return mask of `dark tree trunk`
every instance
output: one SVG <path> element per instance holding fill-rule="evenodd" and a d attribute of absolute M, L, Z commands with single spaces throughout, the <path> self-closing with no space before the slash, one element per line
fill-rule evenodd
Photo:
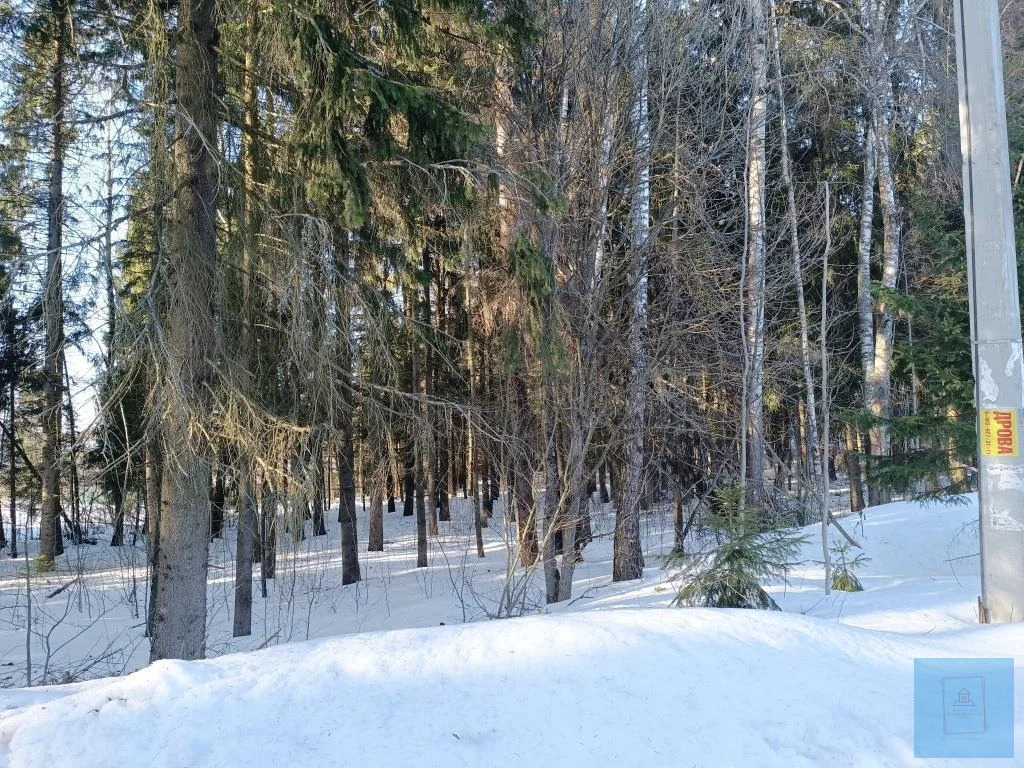
<path fill-rule="evenodd" d="M 591 495 L 588 491 L 580 495 L 578 503 L 578 510 L 576 519 L 574 549 L 577 561 L 582 560 L 582 551 L 593 539 L 592 525 L 590 511 Z"/>
<path fill-rule="evenodd" d="M 318 486 L 314 491 L 312 503 L 313 536 L 323 536 L 327 535 L 327 530 L 325 520 L 323 496 L 323 492 Z"/>
<path fill-rule="evenodd" d="M 416 467 L 415 490 L 417 557 L 417 568 L 428 567 L 428 547 L 425 476 L 423 455 L 417 450 Z"/>
<path fill-rule="evenodd" d="M 262 511 L 262 500 L 257 507 L 257 517 L 253 526 L 253 540 L 252 563 L 262 563 L 263 559 L 265 529 Z"/>
<path fill-rule="evenodd" d="M 681 492 L 678 487 L 674 490 L 673 499 L 673 519 L 674 541 L 673 553 L 680 554 L 684 553 L 685 534 L 686 536 L 683 509 L 683 500 Z"/>
<path fill-rule="evenodd" d="M 63 357 L 62 237 L 64 210 L 63 181 L 66 138 L 65 126 L 66 90 L 65 60 L 70 22 L 69 0 L 51 0 L 50 6 L 55 32 L 48 109 L 52 131 L 48 172 L 47 235 L 47 265 L 43 296 L 43 316 L 45 328 L 45 350 L 43 374 L 42 450 L 41 454 L 42 504 L 40 519 L 40 545 L 38 562 L 41 569 L 52 569 L 61 549 L 59 453 L 64 374 L 61 364 Z"/>
<path fill-rule="evenodd" d="M 454 489 L 450 486 L 452 463 L 453 465 L 450 447 L 451 439 L 450 421 L 445 417 L 443 427 L 438 434 L 438 468 L 436 477 L 437 487 L 437 496 L 438 520 L 447 522 L 451 520 L 450 505 L 450 495 Z"/>
<path fill-rule="evenodd" d="M 481 486 L 483 523 L 486 527 L 487 522 L 493 515 L 493 497 L 491 489 L 491 474 L 490 463 L 486 451 L 482 452 L 480 473 L 481 477 Z"/>
<path fill-rule="evenodd" d="M 146 502 L 147 552 L 150 575 L 150 590 L 148 605 L 146 637 L 152 637 L 156 605 L 156 598 L 159 576 L 156 566 L 159 559 L 160 527 L 160 519 L 162 512 L 163 463 L 159 435 L 151 434 L 147 441 L 146 466 Z"/>
<path fill-rule="evenodd" d="M 210 529 L 210 539 L 223 538 L 225 495 L 225 481 L 223 464 L 218 462 L 214 475 L 214 480 L 210 505 L 211 512 Z"/>
<path fill-rule="evenodd" d="M 405 459 L 403 471 L 403 516 L 413 516 L 415 513 L 415 500 L 417 484 L 416 479 L 417 474 L 416 469 L 417 464 L 416 457 L 416 451 L 411 440 L 405 448 Z"/>
<path fill-rule="evenodd" d="M 239 355 L 243 366 L 251 371 L 254 367 L 253 312 L 254 266 L 259 223 L 257 215 L 256 168 L 258 160 L 254 137 L 258 130 L 259 114 L 255 67 L 256 55 L 253 46 L 246 46 L 242 86 L 243 116 L 246 130 L 241 132 L 242 199 L 242 268 L 240 276 L 242 283 L 242 298 Z M 237 529 L 236 535 L 233 637 L 250 636 L 252 631 L 253 567 L 255 562 L 261 563 L 261 592 L 266 597 L 266 581 L 263 563 L 264 552 L 261 544 L 257 553 L 257 542 L 261 541 L 262 508 L 256 504 L 262 482 L 255 475 L 251 452 L 236 457 L 237 484 L 236 503 Z M 244 14 L 245 32 L 250 41 L 258 36 L 258 17 L 256 2 L 246 4 Z"/>
<path fill-rule="evenodd" d="M 2 510 L 2 506 L 0 506 L 0 549 L 6 548 L 7 544 L 7 536 L 4 527 L 3 515 Z M 13 459 L 15 449 L 13 437 L 13 430 L 12 428 L 11 438 L 8 442 L 9 456 Z"/>
<path fill-rule="evenodd" d="M 513 480 L 515 516 L 518 533 L 520 558 L 523 564 L 529 567 L 535 563 L 539 555 L 534 508 L 534 496 L 532 484 L 533 474 L 533 441 L 532 428 L 533 422 L 529 407 L 525 382 L 521 371 L 516 371 L 512 376 L 514 419 L 517 445 L 513 459 L 515 468 Z"/>
<path fill-rule="evenodd" d="M 68 443 L 72 446 L 70 452 L 69 482 L 70 490 L 69 496 L 72 512 L 70 521 L 64 513 L 64 521 L 68 524 L 73 542 L 77 545 L 81 545 L 84 540 L 84 533 L 81 522 L 80 485 L 80 479 L 78 469 L 77 435 L 74 416 L 74 408 L 71 395 L 70 379 L 68 373 L 63 350 L 62 349 L 60 367 L 64 375 L 68 429 Z M 59 520 L 57 526 L 57 536 L 58 554 L 63 554 L 64 549 Z"/>
<path fill-rule="evenodd" d="M 14 442 L 16 438 L 15 425 L 16 376 L 12 376 L 9 386 L 9 424 L 10 432 L 9 436 L 12 448 L 9 458 L 9 468 L 10 520 L 10 558 L 18 558 L 17 541 L 17 527 L 16 504 L 17 497 L 16 478 L 16 457 L 14 449 Z"/>
<path fill-rule="evenodd" d="M 196 659 L 204 657 L 205 643 L 209 522 L 210 459 L 205 448 L 196 445 L 192 420 L 210 414 L 209 385 L 215 378 L 209 368 L 213 354 L 215 287 L 218 264 L 216 223 L 220 180 L 219 163 L 211 148 L 218 145 L 219 84 L 218 73 L 218 33 L 214 0 L 185 0 L 178 6 L 178 36 L 175 70 L 176 111 L 174 157 L 176 184 L 173 248 L 169 249 L 164 278 L 166 282 L 162 324 L 167 350 L 159 383 L 162 403 L 169 407 L 161 427 L 168 462 L 164 474 L 163 502 L 165 506 L 160 517 L 160 546 L 157 562 L 158 582 L 150 659 Z"/>
<path fill-rule="evenodd" d="M 360 570 L 358 556 L 355 477 L 354 472 L 354 453 L 351 426 L 349 422 L 345 427 L 338 457 L 338 462 L 341 469 L 340 476 L 341 496 L 339 506 L 339 513 L 341 526 L 342 584 L 346 585 L 360 581 Z"/>
<path fill-rule="evenodd" d="M 376 485 L 370 494 L 368 542 L 367 551 L 375 552 L 384 551 L 384 514 L 383 510 L 384 504 L 381 492 Z"/>
<path fill-rule="evenodd" d="M 116 473 L 114 486 L 111 489 L 110 495 L 114 510 L 114 520 L 113 531 L 110 544 L 113 548 L 123 546 L 124 532 L 124 511 L 122 487 L 122 483 L 120 473 Z"/>
<path fill-rule="evenodd" d="M 259 528 L 261 576 L 261 597 L 266 598 L 268 594 L 267 581 L 276 578 L 277 513 L 277 493 L 272 491 L 264 482 L 264 486 L 260 500 L 260 524 Z"/>
<path fill-rule="evenodd" d="M 434 537 L 438 536 L 438 501 L 439 495 L 437 478 L 438 478 L 436 455 L 436 450 L 429 450 L 427 456 L 423 457 L 426 468 L 426 475 L 425 479 L 427 508 L 426 507 L 428 535 Z"/>
<path fill-rule="evenodd" d="M 422 417 L 429 426 L 429 434 L 424 436 L 424 465 L 427 507 L 426 507 L 428 535 L 437 537 L 438 531 L 437 509 L 438 505 L 438 474 L 439 470 L 438 455 L 438 429 L 431 404 L 434 388 L 433 346 L 435 340 L 434 329 L 434 318 L 432 310 L 431 289 L 433 270 L 433 260 L 429 248 L 424 248 L 422 256 L 423 273 L 425 277 L 421 313 L 421 322 L 424 328 L 429 328 L 431 332 L 426 340 L 423 348 L 422 371 Z"/>
<path fill-rule="evenodd" d="M 237 511 L 238 519 L 236 545 L 233 630 L 234 637 L 251 635 L 253 555 L 256 519 L 253 495 L 253 484 L 250 467 L 246 464 L 240 467 L 237 500 Z"/>
<path fill-rule="evenodd" d="M 325 520 L 325 460 L 322 440 L 317 440 L 311 458 L 313 463 L 312 478 L 313 485 L 312 508 L 312 522 L 313 536 L 327 536 L 327 530 Z"/>

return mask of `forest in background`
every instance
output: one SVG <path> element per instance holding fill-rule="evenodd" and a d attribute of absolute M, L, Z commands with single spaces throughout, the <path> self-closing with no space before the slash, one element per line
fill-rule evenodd
<path fill-rule="evenodd" d="M 623 0 L 383 2 L 0 0 L 0 47 L 8 63 L 0 74 L 0 418 L 9 503 L 0 522 L 0 546 L 18 558 L 31 529 L 40 536 L 33 568 L 45 572 L 99 520 L 111 526 L 110 547 L 146 542 L 152 658 L 198 658 L 204 654 L 208 541 L 234 516 L 238 527 L 233 616 L 236 635 L 250 632 L 254 576 L 272 577 L 279 532 L 320 534 L 337 498 L 344 584 L 360 580 L 359 549 L 383 550 L 385 508 L 415 518 L 421 566 L 456 493 L 473 499 L 479 546 L 499 494 L 515 520 L 517 562 L 543 579 L 549 603 L 570 598 L 574 567 L 589 542 L 592 493 L 615 505 L 613 580 L 630 581 L 643 573 L 640 517 L 656 503 L 672 503 L 678 546 L 707 509 L 732 504 L 761 529 L 831 522 L 824 504 L 837 471 L 847 476 L 852 511 L 903 494 L 949 494 L 969 489 L 975 449 L 952 9 L 950 0 Z M 1024 214 L 1024 6 L 1008 0 L 1002 18 L 1016 211 Z M 369 499 L 369 540 L 356 541 L 356 489 Z"/>

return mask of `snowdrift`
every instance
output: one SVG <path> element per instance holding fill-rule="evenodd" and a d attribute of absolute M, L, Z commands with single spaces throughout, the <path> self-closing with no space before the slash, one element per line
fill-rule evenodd
<path fill-rule="evenodd" d="M 920 637 L 868 631 L 789 614 L 742 611 L 626 609 L 528 618 L 426 630 L 404 630 L 296 644 L 197 663 L 161 662 L 125 678 L 36 691 L 36 702 L 0 718 L 0 763 L 16 768 L 45 765 L 85 768 L 119 765 L 174 767 L 264 765 L 341 766 L 513 766 L 558 764 L 572 766 L 888 766 L 927 763 L 913 760 L 913 658 L 929 656 L 1011 656 L 1024 645 L 1024 628 L 992 627 Z M 1018 696 L 1016 723 L 1024 723 L 1024 709 Z M 1024 674 L 1017 670 L 1016 686 L 1024 689 Z"/>
<path fill-rule="evenodd" d="M 565 766 L 586 768 L 644 766 L 833 766 L 970 765 L 966 762 L 913 759 L 913 661 L 915 657 L 1011 657 L 1024 648 L 1024 626 L 979 627 L 972 621 L 978 587 L 974 499 L 960 506 L 895 504 L 870 510 L 855 529 L 871 561 L 860 574 L 865 592 L 823 596 L 817 539 L 807 542 L 806 565 L 795 571 L 789 585 L 768 585 L 786 613 L 665 608 L 672 594 L 651 553 L 644 581 L 611 586 L 606 575 L 581 586 L 579 600 L 549 615 L 419 629 L 399 629 L 290 644 L 198 662 L 161 662 L 125 677 L 45 688 L 0 691 L 0 766 L 82 768 L 121 766 L 176 768 L 279 765 L 387 768 L 446 766 Z M 1017 695 L 1017 755 L 1024 755 L 1022 696 Z M 1017 665 L 1015 686 L 1024 691 L 1024 667 Z"/>

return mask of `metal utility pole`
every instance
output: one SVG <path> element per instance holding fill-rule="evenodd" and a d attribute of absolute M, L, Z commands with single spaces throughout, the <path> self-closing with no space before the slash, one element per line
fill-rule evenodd
<path fill-rule="evenodd" d="M 986 624 L 1024 621 L 1024 468 L 1019 431 L 1024 409 L 1024 351 L 1022 347 L 1000 31 L 999 0 L 954 0 L 959 83 L 965 219 L 971 314 L 971 328 L 979 435 L 979 493 L 982 593 L 979 604 L 980 620 Z"/>

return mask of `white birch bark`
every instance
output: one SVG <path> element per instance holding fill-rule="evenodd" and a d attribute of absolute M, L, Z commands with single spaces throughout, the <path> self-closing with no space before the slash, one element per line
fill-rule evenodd
<path fill-rule="evenodd" d="M 868 92 L 868 128 L 865 139 L 866 168 L 865 179 L 865 201 L 870 194 L 873 203 L 874 182 L 877 177 L 883 224 L 882 265 L 882 286 L 887 291 L 895 291 L 900 259 L 900 227 L 895 177 L 892 169 L 890 149 L 892 122 L 895 110 L 889 37 L 887 29 L 888 7 L 886 0 L 860 0 L 860 19 L 864 36 L 865 80 Z M 859 255 L 859 311 L 862 361 L 864 372 L 865 407 L 875 421 L 870 431 L 870 453 L 874 456 L 887 456 L 891 453 L 888 429 L 883 422 L 890 416 L 891 386 L 895 317 L 882 296 L 876 301 L 870 291 L 871 229 L 874 207 L 865 205 L 861 221 L 861 245 Z M 884 503 L 888 498 L 869 477 L 869 504 Z M 868 164 L 872 166 L 871 190 L 868 190 Z"/>
<path fill-rule="evenodd" d="M 883 222 L 883 242 L 882 285 L 885 290 L 891 292 L 895 291 L 900 259 L 900 227 L 895 181 L 890 160 L 890 126 L 888 113 L 892 103 L 881 106 L 881 114 L 876 117 L 876 135 L 880 200 Z M 895 317 L 885 298 L 881 297 L 876 303 L 877 320 L 875 324 L 873 378 L 873 398 L 870 404 L 872 415 L 881 420 L 890 416 L 891 384 Z M 872 429 L 871 440 L 872 454 L 880 456 L 890 455 L 890 443 L 887 426 L 879 423 Z M 891 100 L 892 88 L 887 79 L 887 95 Z"/>
<path fill-rule="evenodd" d="M 746 369 L 745 404 L 746 456 L 745 477 L 747 488 L 746 500 L 752 507 L 759 508 L 763 498 L 765 455 L 764 428 L 765 284 L 765 208 L 767 93 L 767 28 L 763 0 L 747 0 L 750 49 L 750 103 L 748 120 L 746 192 L 747 244 L 745 271 L 746 315 L 745 319 Z"/>
<path fill-rule="evenodd" d="M 873 243 L 874 191 L 877 174 L 875 159 L 875 144 L 873 127 L 869 120 L 866 130 L 864 157 L 864 172 L 862 188 L 858 251 L 858 318 L 862 367 L 864 379 L 865 403 L 868 404 L 875 398 L 872 390 L 874 363 L 874 334 L 873 301 L 871 293 L 871 259 Z"/>

